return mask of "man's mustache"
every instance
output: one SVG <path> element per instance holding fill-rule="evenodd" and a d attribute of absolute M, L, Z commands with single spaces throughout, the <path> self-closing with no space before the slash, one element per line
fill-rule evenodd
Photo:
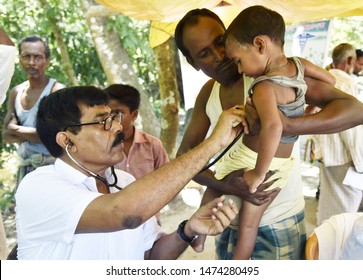
<path fill-rule="evenodd" d="M 123 142 L 124 138 L 125 138 L 125 134 L 122 132 L 121 132 L 118 134 L 117 135 L 113 143 L 112 147 L 114 147 Z"/>

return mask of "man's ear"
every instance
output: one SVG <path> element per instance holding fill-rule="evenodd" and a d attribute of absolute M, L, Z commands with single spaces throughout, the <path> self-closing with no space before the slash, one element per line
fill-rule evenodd
<path fill-rule="evenodd" d="M 199 71 L 200 69 L 200 68 L 196 66 L 192 58 L 188 57 L 186 57 L 187 62 L 196 70 Z"/>
<path fill-rule="evenodd" d="M 351 56 L 350 55 L 347 59 L 347 64 L 351 66 L 353 65 L 354 67 L 354 62 L 353 64 L 354 60 L 353 62 L 353 57 Z"/>
<path fill-rule="evenodd" d="M 67 132 L 63 131 L 61 131 L 57 133 L 56 137 L 56 141 L 58 145 L 65 149 L 65 147 L 69 144 L 73 147 L 74 145 L 69 137 Z"/>
<path fill-rule="evenodd" d="M 261 36 L 256 36 L 253 40 L 253 44 L 258 50 L 260 54 L 264 54 L 266 50 L 267 45 L 266 42 L 265 38 L 264 38 Z"/>
<path fill-rule="evenodd" d="M 138 110 L 137 108 L 136 110 L 135 110 L 131 112 L 132 120 L 135 121 L 137 119 L 139 111 Z"/>

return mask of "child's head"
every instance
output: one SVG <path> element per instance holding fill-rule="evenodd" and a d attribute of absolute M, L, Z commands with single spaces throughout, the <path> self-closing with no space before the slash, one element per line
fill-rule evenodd
<path fill-rule="evenodd" d="M 225 35 L 226 51 L 228 56 L 233 59 L 238 64 L 239 71 L 251 76 L 257 76 L 263 74 L 264 70 L 256 67 L 261 58 L 257 54 L 264 54 L 266 38 L 273 43 L 279 51 L 283 51 L 285 32 L 285 24 L 284 20 L 280 14 L 263 6 L 252 6 L 245 9 L 235 18 L 227 29 Z"/>
<path fill-rule="evenodd" d="M 117 113 L 121 112 L 123 115 L 122 121 L 122 125 L 125 131 L 133 127 L 133 121 L 135 121 L 138 115 L 138 111 L 140 104 L 140 95 L 139 91 L 135 88 L 129 85 L 121 84 L 112 84 L 104 90 L 109 96 L 109 101 L 108 105 L 111 109 L 113 113 Z"/>
<path fill-rule="evenodd" d="M 226 40 L 230 35 L 241 44 L 253 44 L 254 37 L 261 35 L 265 35 L 269 37 L 274 43 L 282 47 L 284 46 L 285 28 L 285 23 L 283 17 L 277 12 L 272 10 L 265 7 L 256 5 L 257 6 L 252 6 L 245 9 L 234 19 L 227 29 L 225 36 Z"/>

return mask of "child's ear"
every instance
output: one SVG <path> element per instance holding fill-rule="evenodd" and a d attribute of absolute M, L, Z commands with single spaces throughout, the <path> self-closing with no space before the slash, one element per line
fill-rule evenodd
<path fill-rule="evenodd" d="M 132 120 L 133 121 L 135 121 L 137 119 L 139 111 L 138 113 L 138 109 L 137 109 L 131 112 Z"/>
<path fill-rule="evenodd" d="M 266 50 L 266 40 L 261 36 L 256 36 L 253 40 L 253 44 L 258 50 L 260 54 L 263 54 Z"/>

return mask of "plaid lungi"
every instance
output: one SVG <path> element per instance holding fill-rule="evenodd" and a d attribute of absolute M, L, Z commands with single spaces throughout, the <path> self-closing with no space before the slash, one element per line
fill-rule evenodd
<path fill-rule="evenodd" d="M 276 223 L 259 227 L 256 243 L 252 256 L 252 259 L 257 260 L 295 260 L 304 259 L 304 252 L 306 240 L 306 233 L 304 217 L 304 211 L 301 211 L 300 213 Z M 228 260 L 232 258 L 237 241 L 238 231 L 229 227 L 216 237 L 216 253 L 217 259 L 224 260 Z"/>

